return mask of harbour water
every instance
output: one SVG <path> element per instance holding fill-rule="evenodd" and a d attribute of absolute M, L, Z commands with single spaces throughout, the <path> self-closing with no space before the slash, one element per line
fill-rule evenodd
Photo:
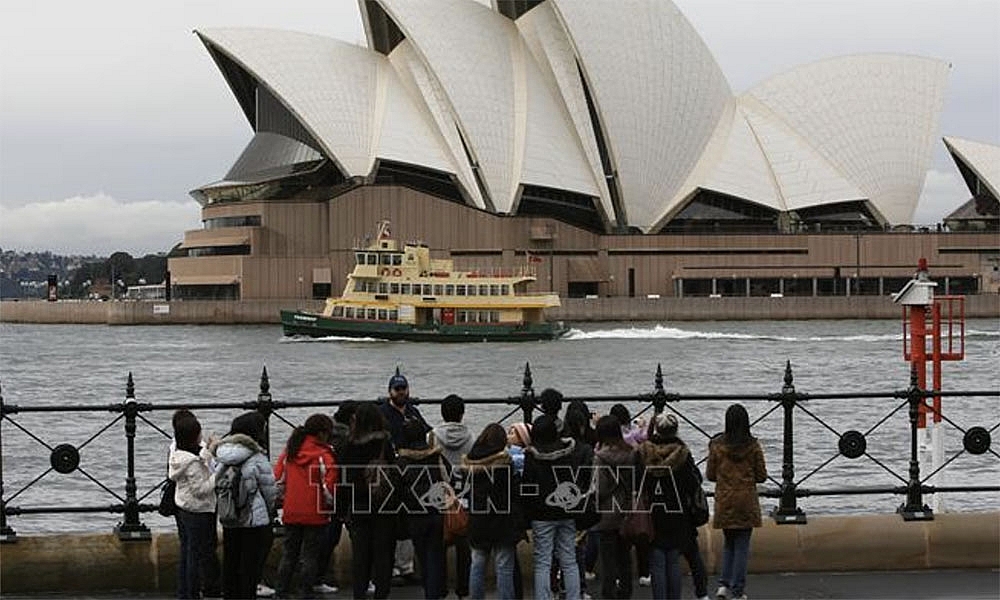
<path fill-rule="evenodd" d="M 652 392 L 657 364 L 662 365 L 666 391 L 687 394 L 764 394 L 780 392 L 786 361 L 791 361 L 796 391 L 810 393 L 890 391 L 907 388 L 910 369 L 903 359 L 900 322 L 881 321 L 833 321 L 630 323 L 577 324 L 569 336 L 558 341 L 511 344 L 435 344 L 337 339 L 305 340 L 282 338 L 280 326 L 215 326 L 119 327 L 70 325 L 0 325 L 0 381 L 5 404 L 25 405 L 104 405 L 123 401 L 128 372 L 133 373 L 137 401 L 158 404 L 190 403 L 208 431 L 224 433 L 236 410 L 197 410 L 199 403 L 254 401 L 262 369 L 267 368 L 275 401 L 373 399 L 384 393 L 388 378 L 397 366 L 410 379 L 412 395 L 437 399 L 454 392 L 467 398 L 508 397 L 520 394 L 524 365 L 530 362 L 536 393 L 551 386 L 567 395 L 626 395 Z M 102 485 L 124 497 L 125 445 L 122 420 L 101 432 L 117 415 L 111 412 L 16 414 L 3 423 L 3 493 L 11 506 L 106 505 L 118 502 Z M 904 406 L 868 435 L 868 452 L 885 467 L 866 457 L 853 460 L 837 455 L 837 433 L 853 429 L 866 432 L 900 405 L 899 399 L 815 401 L 795 416 L 796 480 L 833 459 L 801 484 L 807 488 L 901 485 L 909 462 L 909 424 Z M 1000 390 L 1000 320 L 970 320 L 966 325 L 965 361 L 945 363 L 943 381 L 945 390 Z M 151 425 L 169 432 L 170 410 L 142 413 L 136 439 L 138 489 L 145 502 L 156 503 L 159 494 L 152 490 L 165 475 L 167 439 Z M 17 516 L 9 520 L 19 534 L 77 530 L 109 530 L 120 514 Z M 812 497 L 799 500 L 806 513 L 893 512 L 902 497 L 888 495 Z M 944 472 L 948 485 L 995 485 L 1000 479 L 1000 461 L 994 453 L 973 456 L 966 453 L 955 459 Z M 1000 424 L 1000 402 L 995 398 L 945 399 L 944 413 L 962 429 L 978 425 L 991 429 Z M 764 445 L 770 474 L 777 481 L 781 473 L 781 410 L 774 410 L 753 428 Z M 691 401 L 672 406 L 708 433 L 720 431 L 726 402 Z M 48 447 L 64 443 L 79 446 L 96 435 L 81 451 L 81 470 L 65 476 L 51 471 L 31 486 L 27 484 L 50 468 Z M 996 493 L 969 493 L 944 496 L 945 510 L 968 510 L 1000 507 Z M 474 431 L 512 410 L 511 406 L 470 407 L 466 420 Z M 681 433 L 699 460 L 705 455 L 706 437 L 682 424 Z M 288 426 L 276 418 L 272 422 L 272 451 L 277 454 L 288 435 Z M 946 423 L 946 459 L 961 450 L 961 432 Z M 747 401 L 753 419 L 775 408 L 773 401 Z M 280 411 L 290 423 L 302 422 L 310 409 Z M 153 528 L 173 526 L 168 520 L 149 513 L 142 519 Z M 441 420 L 436 406 L 426 406 L 423 413 L 433 425 Z M 603 414 L 609 406 L 590 406 Z M 762 500 L 767 510 L 776 501 Z M 628 406 L 634 414 L 642 405 Z"/>

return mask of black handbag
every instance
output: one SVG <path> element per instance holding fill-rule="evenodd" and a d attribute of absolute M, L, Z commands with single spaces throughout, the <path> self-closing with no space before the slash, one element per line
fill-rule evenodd
<path fill-rule="evenodd" d="M 159 514 L 165 517 L 171 517 L 176 515 L 178 509 L 175 502 L 176 482 L 168 478 L 161 490 L 161 494 L 158 509 Z"/>

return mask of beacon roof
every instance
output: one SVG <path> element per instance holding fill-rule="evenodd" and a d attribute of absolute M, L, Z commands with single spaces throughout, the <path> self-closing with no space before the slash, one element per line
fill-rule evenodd
<path fill-rule="evenodd" d="M 740 94 L 734 94 L 706 45 L 680 11 L 670 1 L 636 0 L 629 2 L 562 0 L 485 5 L 475 0 L 439 0 L 419 3 L 402 0 L 358 0 L 370 48 L 359 47 L 318 36 L 271 30 L 220 29 L 198 32 L 232 88 L 255 131 L 288 137 L 331 162 L 345 179 L 371 183 L 382 160 L 451 177 L 460 203 L 502 214 L 519 214 L 528 198 L 547 197 L 592 215 L 603 231 L 658 232 L 707 193 L 781 215 L 853 202 L 881 225 L 911 222 L 939 130 L 948 63 L 930 58 L 883 54 L 847 56 L 805 65 L 775 76 Z M 289 153 L 268 155 L 272 164 L 307 152 Z"/>

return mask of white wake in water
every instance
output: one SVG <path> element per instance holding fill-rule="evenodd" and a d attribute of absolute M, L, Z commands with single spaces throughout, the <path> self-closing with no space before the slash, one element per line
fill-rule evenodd
<path fill-rule="evenodd" d="M 591 331 L 583 331 L 575 328 L 570 330 L 563 339 L 572 341 L 602 339 L 733 339 L 746 340 L 769 339 L 788 341 L 794 341 L 798 338 L 775 336 L 767 336 L 737 333 L 692 331 L 659 325 L 651 327 L 633 327 Z"/>
<path fill-rule="evenodd" d="M 608 339 L 702 339 L 763 340 L 789 342 L 853 342 L 874 343 L 890 341 L 902 342 L 902 331 L 886 334 L 859 334 L 839 336 L 833 335 L 800 337 L 764 334 L 748 334 L 733 332 L 720 332 L 688 330 L 657 324 L 651 327 L 635 327 L 604 329 L 588 331 L 573 328 L 562 339 L 569 341 Z M 966 337 L 1000 337 L 1000 331 L 970 330 L 966 330 Z M 958 336 L 957 329 L 953 335 Z"/>

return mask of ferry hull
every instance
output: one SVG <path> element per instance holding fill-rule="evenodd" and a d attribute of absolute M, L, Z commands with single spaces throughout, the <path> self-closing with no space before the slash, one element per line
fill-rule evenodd
<path fill-rule="evenodd" d="M 505 342 L 551 340 L 562 336 L 569 330 L 560 322 L 548 322 L 520 325 L 487 324 L 420 326 L 402 323 L 334 319 L 317 314 L 300 311 L 281 310 L 281 318 L 284 336 L 302 335 L 312 337 L 327 337 L 332 336 L 427 342 Z"/>

